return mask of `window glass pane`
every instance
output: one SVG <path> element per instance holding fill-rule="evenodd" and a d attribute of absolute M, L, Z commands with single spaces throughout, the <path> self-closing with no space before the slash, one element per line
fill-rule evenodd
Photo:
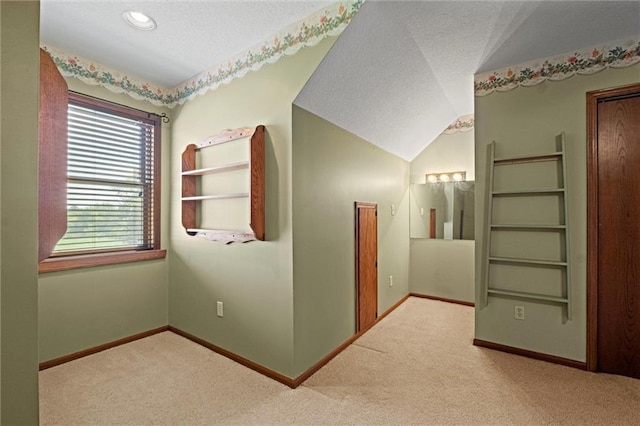
<path fill-rule="evenodd" d="M 70 99 L 68 130 L 67 208 L 68 226 L 67 232 L 54 249 L 54 255 L 62 255 L 132 249 L 153 249 L 154 169 L 154 141 L 155 123 L 128 116 L 120 112 L 105 112 L 104 107 L 97 109 Z"/>

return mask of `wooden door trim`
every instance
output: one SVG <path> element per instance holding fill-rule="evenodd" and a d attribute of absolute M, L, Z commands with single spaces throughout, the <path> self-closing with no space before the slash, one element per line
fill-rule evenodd
<path fill-rule="evenodd" d="M 355 332 L 356 334 L 360 332 L 360 321 L 359 302 L 360 298 L 359 291 L 360 286 L 359 271 L 359 262 L 360 258 L 359 247 L 359 238 L 360 220 L 358 212 L 360 208 L 374 209 L 377 217 L 377 203 L 365 202 L 356 202 L 354 204 L 354 213 L 355 221 L 354 219 L 355 249 L 355 305 L 356 325 Z M 377 299 L 377 292 L 376 294 L 376 301 Z"/>
<path fill-rule="evenodd" d="M 588 145 L 587 160 L 587 331 L 586 366 L 588 371 L 597 371 L 598 367 L 597 359 L 598 305 L 598 225 L 599 221 L 598 204 L 598 121 L 597 108 L 599 101 L 617 98 L 640 92 L 640 83 L 620 87 L 587 92 L 586 96 L 587 106 L 587 141 Z"/>

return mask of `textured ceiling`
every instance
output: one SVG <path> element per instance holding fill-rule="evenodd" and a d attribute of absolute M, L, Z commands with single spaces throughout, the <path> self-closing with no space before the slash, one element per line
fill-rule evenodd
<path fill-rule="evenodd" d="M 464 1 L 391 1 L 367 0 L 294 102 L 300 106 L 357 135 L 407 160 L 412 159 L 458 117 L 473 112 L 473 75 L 478 72 L 490 70 L 640 34 L 640 2 L 586 1 L 509 1 L 474 2 Z"/>
<path fill-rule="evenodd" d="M 413 1 L 367 0 L 294 102 L 300 106 L 404 159 L 411 160 L 458 117 L 473 112 L 473 74 L 640 34 L 640 1 Z M 333 3 L 329 1 L 205 1 L 163 0 L 149 1 L 41 0 L 41 41 L 165 87 L 172 87 L 204 71 L 219 65 L 239 53 L 270 38 L 274 33 Z M 121 12 L 129 9 L 145 12 L 157 21 L 159 29 L 148 32 L 132 29 L 121 19 Z"/>
<path fill-rule="evenodd" d="M 233 56 L 254 45 L 266 40 L 281 29 L 335 2 L 329 1 L 200 1 L 163 0 L 149 1 L 41 0 L 41 41 L 165 87 L 173 87 L 204 71 L 223 63 Z M 124 10 L 133 10 L 145 13 L 154 18 L 158 26 L 156 30 L 149 31 L 136 30 L 125 23 L 121 16 Z"/>

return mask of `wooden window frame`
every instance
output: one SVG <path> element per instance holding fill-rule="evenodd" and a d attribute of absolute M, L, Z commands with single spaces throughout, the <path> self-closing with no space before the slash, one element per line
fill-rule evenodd
<path fill-rule="evenodd" d="M 116 249 L 102 252 L 50 256 L 40 262 L 37 270 L 41 273 L 93 267 L 166 258 L 166 250 L 160 248 L 161 208 L 161 116 L 114 103 L 69 91 L 69 101 L 80 103 L 96 110 L 113 114 L 119 114 L 131 118 L 137 118 L 152 122 L 155 128 L 154 135 L 154 183 L 152 196 L 154 207 L 151 222 L 153 228 L 151 249 L 139 250 L 120 250 Z M 48 206 L 41 203 L 41 209 L 48 210 Z M 68 214 L 65 207 L 64 215 Z"/>

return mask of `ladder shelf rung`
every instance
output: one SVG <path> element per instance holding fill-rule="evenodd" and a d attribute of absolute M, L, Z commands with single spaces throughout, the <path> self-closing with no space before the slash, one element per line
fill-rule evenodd
<path fill-rule="evenodd" d="M 509 195 L 528 195 L 551 194 L 560 194 L 565 192 L 564 188 L 550 188 L 548 189 L 533 189 L 519 190 L 497 191 L 493 191 L 491 194 L 494 196 Z"/>
<path fill-rule="evenodd" d="M 523 264 L 542 265 L 564 267 L 568 266 L 566 262 L 558 261 L 545 260 L 531 259 L 521 258 L 499 257 L 492 256 L 488 258 L 490 262 L 503 263 L 516 263 Z"/>
<path fill-rule="evenodd" d="M 495 229 L 514 230 L 565 230 L 567 226 L 563 225 L 549 225 L 527 224 L 490 224 L 491 228 Z"/>
<path fill-rule="evenodd" d="M 547 153 L 549 154 L 528 155 L 518 156 L 499 158 L 494 159 L 494 165 L 503 165 L 510 164 L 527 163 L 545 161 L 553 161 L 561 159 L 564 153 L 560 151 L 561 152 Z"/>
<path fill-rule="evenodd" d="M 191 201 L 212 200 L 228 199 L 239 198 L 248 198 L 250 193 L 232 193 L 230 194 L 206 195 L 182 197 L 182 201 Z"/>
<path fill-rule="evenodd" d="M 237 170 L 244 169 L 249 167 L 249 161 L 245 161 L 243 162 L 233 163 L 214 167 L 198 169 L 183 171 L 182 174 L 184 176 L 198 176 L 217 173 L 220 173 Z"/>
<path fill-rule="evenodd" d="M 546 301 L 568 304 L 569 300 L 565 297 L 547 295 L 535 293 L 522 292 L 518 291 L 496 289 L 494 288 L 489 288 L 487 293 L 500 296 L 509 296 L 535 300 Z"/>

